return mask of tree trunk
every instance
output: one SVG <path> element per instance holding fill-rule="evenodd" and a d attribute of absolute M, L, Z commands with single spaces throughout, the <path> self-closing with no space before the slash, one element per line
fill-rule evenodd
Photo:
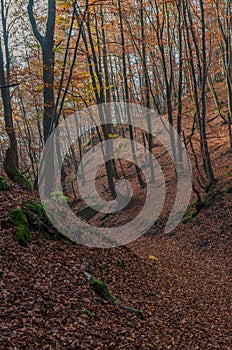
<path fill-rule="evenodd" d="M 46 142 L 53 129 L 54 117 L 54 108 L 55 104 L 54 93 L 54 63 L 55 59 L 54 46 L 54 37 L 56 14 L 56 0 L 48 0 L 48 17 L 46 25 L 46 32 L 44 38 L 38 30 L 36 21 L 33 12 L 34 0 L 30 0 L 28 6 L 28 13 L 32 28 L 35 36 L 39 42 L 42 50 L 43 66 L 43 78 L 44 110 L 43 124 L 44 128 L 44 141 Z"/>

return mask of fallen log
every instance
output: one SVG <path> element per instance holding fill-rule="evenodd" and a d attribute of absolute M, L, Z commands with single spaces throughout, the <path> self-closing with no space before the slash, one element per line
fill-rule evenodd
<path fill-rule="evenodd" d="M 109 290 L 105 283 L 97 279 L 87 271 L 84 271 L 84 273 L 90 283 L 96 294 L 102 297 L 106 300 L 118 305 L 128 312 L 134 313 L 139 317 L 142 319 L 144 319 L 144 317 L 143 313 L 139 309 L 135 309 L 124 305 L 119 302 L 117 298 L 115 298 Z"/>

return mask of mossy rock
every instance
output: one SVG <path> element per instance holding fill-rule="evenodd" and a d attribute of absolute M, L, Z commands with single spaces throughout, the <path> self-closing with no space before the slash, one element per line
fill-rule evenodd
<path fill-rule="evenodd" d="M 27 218 L 21 209 L 15 209 L 10 212 L 10 220 L 13 225 L 17 227 L 16 236 L 16 237 L 20 244 L 26 243 L 26 242 L 31 240 L 32 239 L 32 235 L 29 229 L 28 224 Z"/>
<path fill-rule="evenodd" d="M 57 231 L 57 229 L 53 227 L 44 209 L 43 205 L 39 202 L 33 202 L 25 205 L 25 206 L 22 210 L 23 214 L 26 216 L 28 223 L 29 228 L 33 231 L 38 231 L 42 233 L 45 239 L 50 240 L 60 240 L 74 244 L 77 244 L 68 238 L 69 234 L 69 230 L 65 236 Z M 65 231 L 60 230 L 63 232 Z M 64 228 L 65 230 L 65 225 Z"/>
<path fill-rule="evenodd" d="M 41 203 L 30 203 L 25 206 L 30 210 L 30 211 L 34 213 L 40 218 L 45 218 L 46 216 L 45 212 Z"/>
<path fill-rule="evenodd" d="M 4 179 L 1 175 L 0 177 L 0 190 L 1 190 L 5 191 L 10 190 L 11 187 L 9 183 L 4 181 Z"/>
<path fill-rule="evenodd" d="M 47 216 L 42 204 L 37 202 L 33 203 L 31 203 L 27 204 L 25 210 L 24 208 L 24 213 L 26 216 L 28 220 L 29 224 L 36 224 L 40 229 L 43 225 L 44 224 L 50 226 L 50 222 Z M 33 215 L 33 213 L 36 215 L 37 219 L 35 222 Z"/>
<path fill-rule="evenodd" d="M 29 226 L 30 225 L 33 223 L 33 217 L 32 213 L 28 210 L 24 208 L 23 207 L 22 211 L 26 218 Z"/>
<path fill-rule="evenodd" d="M 16 210 L 12 210 L 10 213 L 11 222 L 16 226 L 22 225 L 24 226 L 28 226 L 28 222 L 26 216 L 24 215 L 22 210 L 20 209 L 14 209 Z"/>

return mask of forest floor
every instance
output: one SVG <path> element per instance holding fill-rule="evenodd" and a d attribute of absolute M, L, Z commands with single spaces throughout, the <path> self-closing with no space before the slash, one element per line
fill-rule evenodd
<path fill-rule="evenodd" d="M 35 197 L 12 183 L 11 191 L 0 191 L 1 247 L 1 320 L 0 349 L 8 350 L 53 349 L 104 349 L 108 350 L 125 349 L 131 350 L 136 349 L 178 349 L 201 350 L 210 349 L 227 350 L 232 349 L 232 213 L 232 201 L 231 180 L 232 169 L 231 154 L 228 150 L 227 126 L 223 126 L 219 117 L 213 119 L 213 106 L 209 114 L 212 121 L 208 129 L 213 166 L 217 180 L 216 186 L 208 196 L 208 205 L 194 218 L 186 223 L 182 223 L 170 234 L 164 234 L 164 223 L 168 210 L 163 210 L 161 221 L 142 237 L 126 246 L 112 249 L 94 249 L 57 240 L 47 240 L 41 232 L 33 232 L 33 239 L 25 246 L 19 245 L 15 238 L 15 228 L 9 223 L 9 213 L 12 209 L 20 208 Z M 141 310 L 144 315 L 143 319 L 98 296 L 90 286 L 84 273 L 87 263 L 93 276 L 105 282 L 114 296 L 125 305 Z M 166 169 L 170 187 L 175 181 Z M 108 224 L 114 222 L 115 217 L 107 218 Z M 209 109 L 214 105 L 209 96 Z M 166 207 L 173 202 L 172 195 Z M 193 194 L 192 202 L 196 199 Z"/>

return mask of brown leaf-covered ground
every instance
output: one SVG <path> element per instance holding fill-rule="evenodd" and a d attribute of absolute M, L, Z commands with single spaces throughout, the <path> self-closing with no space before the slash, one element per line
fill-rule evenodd
<path fill-rule="evenodd" d="M 129 349 L 176 349 L 201 350 L 210 349 L 227 350 L 232 349 L 232 247 L 232 229 L 231 154 L 227 149 L 226 127 L 221 125 L 221 120 L 215 119 L 209 132 L 212 137 L 210 146 L 213 159 L 213 164 L 218 181 L 208 207 L 201 210 L 197 217 L 186 224 L 181 223 L 170 236 L 163 233 L 163 222 L 152 228 L 150 232 L 128 246 L 109 250 L 93 249 L 60 241 L 46 240 L 41 232 L 33 232 L 33 240 L 25 247 L 20 246 L 15 239 L 15 229 L 9 222 L 8 215 L 10 210 L 20 207 L 31 199 L 30 195 L 14 184 L 10 192 L 0 191 L 1 247 L 1 323 L 0 348 L 5 350 L 22 349 L 28 350 L 53 349 Z M 84 273 L 87 263 L 90 267 L 91 274 L 105 282 L 113 294 L 125 305 L 140 309 L 144 315 L 144 321 L 136 315 L 108 302 L 96 295 L 89 285 Z M 124 268 L 118 264 L 118 257 L 123 262 Z M 166 212 L 162 213 L 164 220 Z"/>
<path fill-rule="evenodd" d="M 232 304 L 231 299 L 232 267 L 231 232 L 232 222 L 231 218 L 232 194 L 223 195 L 219 194 L 209 208 L 202 210 L 198 217 L 188 224 L 179 226 L 174 235 L 170 237 L 161 234 L 153 235 L 146 235 L 126 248 L 107 250 L 89 249 L 78 245 L 74 246 L 60 241 L 55 242 L 46 240 L 39 234 L 34 233 L 33 241 L 26 247 L 21 247 L 14 239 L 14 229 L 7 223 L 2 223 L 1 236 L 1 254 L 2 258 L 1 269 L 1 349 L 231 349 L 232 340 L 231 325 Z M 104 280 L 114 295 L 126 305 L 141 309 L 145 317 L 145 321 L 98 297 L 89 286 L 83 273 L 87 261 L 91 266 L 91 272 L 100 279 Z M 5 193 L 1 192 L 2 217 L 21 200 L 27 200 L 27 195 L 16 189 L 11 198 Z M 124 270 L 118 265 L 115 257 L 119 257 L 125 265 Z M 158 261 L 148 257 L 153 255 Z M 93 317 L 87 316 L 89 310 Z"/>

